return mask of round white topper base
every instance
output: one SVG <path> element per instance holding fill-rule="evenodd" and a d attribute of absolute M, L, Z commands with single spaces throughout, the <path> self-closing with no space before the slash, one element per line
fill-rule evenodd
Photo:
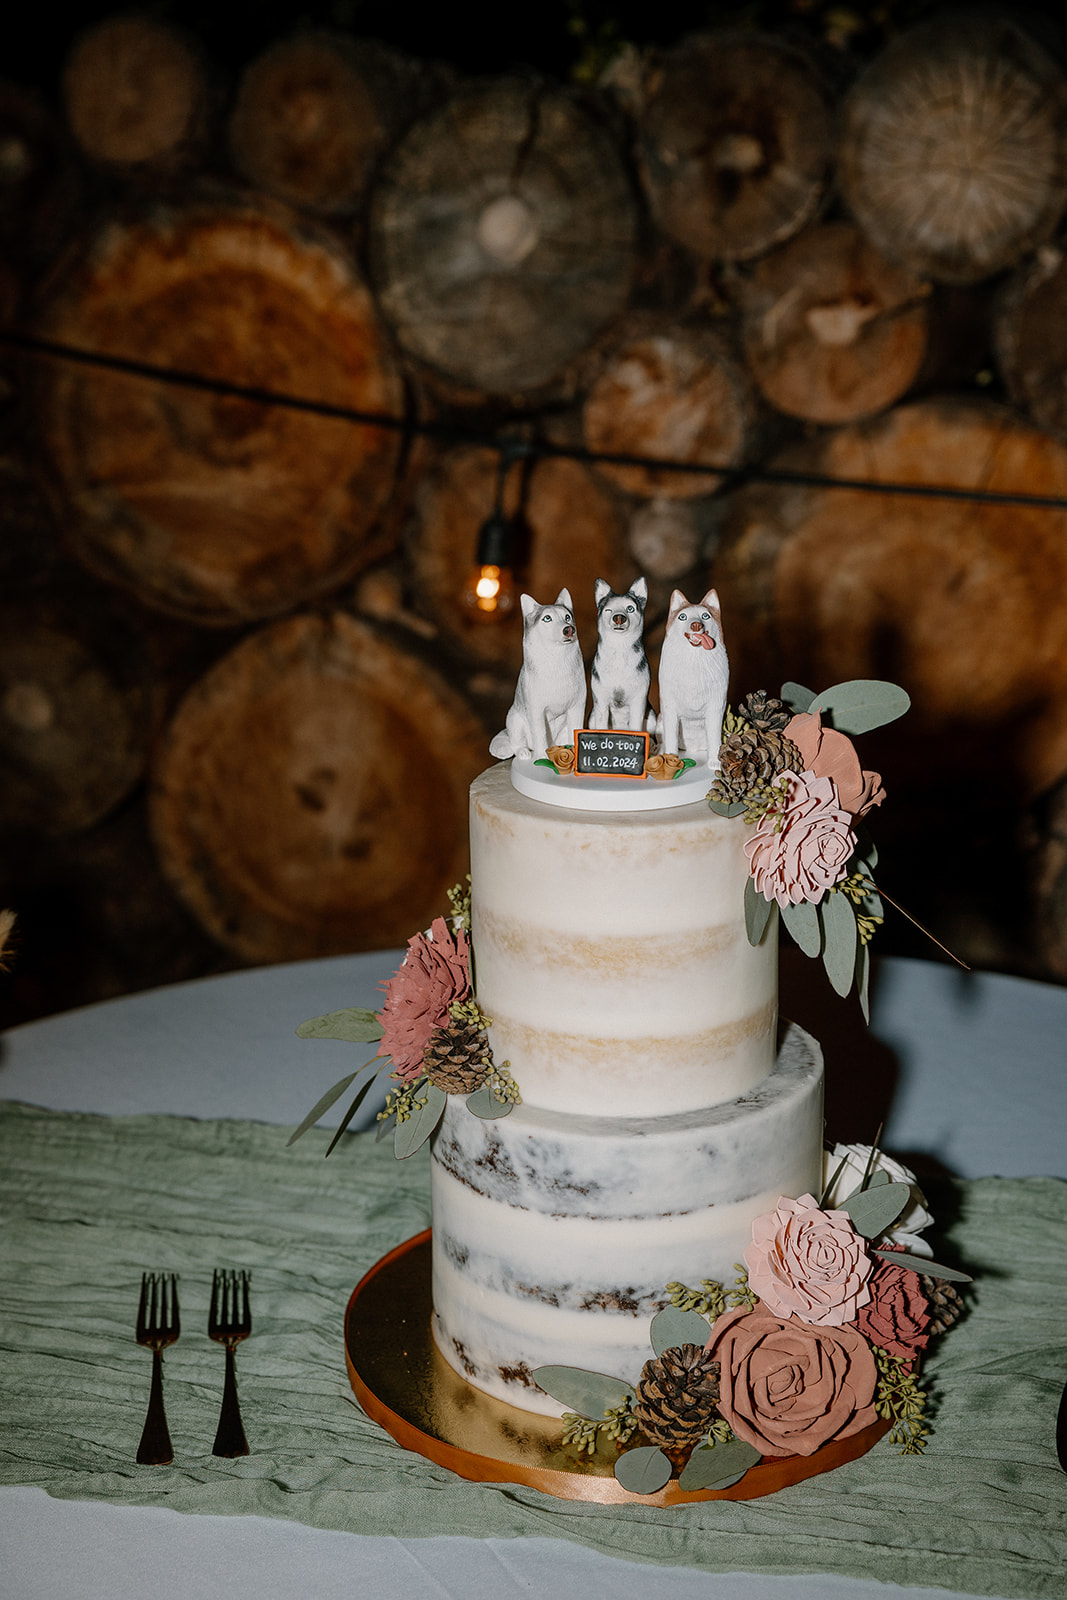
<path fill-rule="evenodd" d="M 528 756 L 511 758 L 511 781 L 514 788 L 525 796 L 548 804 L 575 810 L 612 812 L 660 810 L 688 805 L 705 798 L 715 773 L 705 760 L 682 771 L 676 778 L 669 780 L 625 778 L 594 775 L 559 775 L 552 766 L 541 766 Z"/>

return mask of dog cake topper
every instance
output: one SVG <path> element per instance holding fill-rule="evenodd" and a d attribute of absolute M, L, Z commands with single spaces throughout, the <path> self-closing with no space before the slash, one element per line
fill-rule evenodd
<path fill-rule="evenodd" d="M 604 579 L 597 578 L 595 585 L 597 612 L 598 643 L 591 674 L 592 704 L 589 727 L 596 729 L 643 730 L 646 725 L 650 671 L 643 641 L 644 614 L 647 598 L 647 581 L 640 576 L 624 594 L 615 593 Z"/>
<path fill-rule="evenodd" d="M 730 670 L 723 640 L 720 606 L 716 590 L 710 589 L 700 602 L 692 603 L 678 590 L 673 591 L 659 670 L 660 712 L 658 726 L 661 752 L 676 755 L 683 753 L 707 761 L 712 768 L 717 767 Z"/>
<path fill-rule="evenodd" d="M 548 746 L 573 742 L 574 731 L 583 726 L 587 694 L 584 666 L 574 623 L 571 596 L 564 587 L 553 604 L 542 605 L 526 593 L 521 596 L 523 623 L 523 661 L 505 728 L 492 739 L 489 752 L 496 758 L 545 759 Z"/>

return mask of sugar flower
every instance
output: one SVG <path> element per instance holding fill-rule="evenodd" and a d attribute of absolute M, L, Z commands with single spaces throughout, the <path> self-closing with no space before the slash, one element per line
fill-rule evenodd
<path fill-rule="evenodd" d="M 751 1288 L 772 1312 L 787 1317 L 795 1315 L 810 1324 L 839 1327 L 855 1320 L 858 1310 L 871 1299 L 867 1283 L 873 1263 L 845 1211 L 821 1210 L 813 1196 L 807 1193 L 796 1200 L 780 1197 L 776 1210 L 755 1219 L 752 1225 L 752 1242 L 743 1253 Z"/>
<path fill-rule="evenodd" d="M 892 1356 L 911 1363 L 929 1342 L 930 1309 L 918 1273 L 883 1259 L 876 1267 L 869 1280 L 871 1299 L 869 1304 L 860 1310 L 855 1326 L 862 1335 Z"/>
<path fill-rule="evenodd" d="M 715 1321 L 707 1349 L 720 1365 L 718 1408 L 737 1436 L 767 1456 L 811 1455 L 828 1440 L 850 1436 L 875 1421 L 876 1362 L 869 1344 L 853 1327 L 816 1328 L 796 1318 L 774 1316 L 765 1305 L 729 1311 Z"/>
<path fill-rule="evenodd" d="M 411 1082 L 423 1071 L 423 1055 L 433 1032 L 448 1020 L 450 1004 L 466 999 L 470 994 L 468 940 L 462 928 L 453 934 L 442 917 L 432 922 L 430 934 L 418 933 L 409 940 L 406 958 L 392 979 L 382 984 L 386 998 L 378 1017 L 384 1031 L 376 1054 L 393 1058 L 393 1078 Z"/>
<path fill-rule="evenodd" d="M 850 825 L 850 815 L 838 805 L 834 780 L 806 772 L 800 775 L 787 771 L 780 775 L 788 783 L 785 809 L 767 811 L 744 846 L 756 890 L 768 900 L 775 899 L 782 908 L 805 900 L 818 904 L 827 890 L 847 875 L 848 863 L 858 844 Z"/>
<path fill-rule="evenodd" d="M 822 726 L 821 712 L 796 714 L 784 728 L 783 735 L 797 746 L 803 758 L 805 769 L 820 777 L 832 778 L 836 786 L 840 806 L 853 817 L 862 816 L 875 805 L 880 805 L 886 796 L 879 773 L 863 771 L 851 740 L 843 733 Z"/>

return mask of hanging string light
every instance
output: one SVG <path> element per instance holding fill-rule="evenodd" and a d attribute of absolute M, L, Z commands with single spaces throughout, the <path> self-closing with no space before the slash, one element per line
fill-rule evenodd
<path fill-rule="evenodd" d="M 486 622 L 503 621 L 514 608 L 516 588 L 514 569 L 516 554 L 517 532 L 514 519 L 505 514 L 504 498 L 508 475 L 513 465 L 529 453 L 527 445 L 516 441 L 506 441 L 500 447 L 493 509 L 479 531 L 474 563 L 467 576 L 463 589 L 462 601 L 474 617 Z"/>

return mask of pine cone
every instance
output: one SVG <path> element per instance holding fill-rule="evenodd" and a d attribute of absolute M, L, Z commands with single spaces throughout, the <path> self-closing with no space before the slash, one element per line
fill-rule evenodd
<path fill-rule="evenodd" d="M 705 1348 L 699 1345 L 688 1344 L 666 1350 L 661 1357 L 645 1363 L 637 1388 L 633 1410 L 641 1430 L 650 1443 L 670 1448 L 697 1443 L 704 1435 L 717 1413 L 719 1364 L 708 1357 Z"/>
<path fill-rule="evenodd" d="M 711 787 L 709 798 L 728 803 L 745 799 L 751 791 L 765 788 L 779 772 L 788 769 L 799 773 L 803 768 L 803 758 L 796 746 L 779 732 L 748 727 L 729 736 L 721 745 L 719 755 L 719 773 Z"/>
<path fill-rule="evenodd" d="M 433 1032 L 424 1052 L 423 1063 L 429 1081 L 449 1094 L 469 1094 L 483 1085 L 490 1075 L 492 1056 L 486 1033 L 475 1024 L 451 1021 Z"/>
<path fill-rule="evenodd" d="M 926 1331 L 932 1335 L 942 1334 L 956 1322 L 964 1309 L 964 1301 L 951 1282 L 920 1273 L 922 1290 L 928 1301 L 931 1320 Z"/>
<path fill-rule="evenodd" d="M 781 700 L 772 696 L 765 690 L 758 690 L 748 695 L 738 708 L 738 715 L 754 728 L 766 731 L 781 732 L 792 719 L 794 712 Z"/>

